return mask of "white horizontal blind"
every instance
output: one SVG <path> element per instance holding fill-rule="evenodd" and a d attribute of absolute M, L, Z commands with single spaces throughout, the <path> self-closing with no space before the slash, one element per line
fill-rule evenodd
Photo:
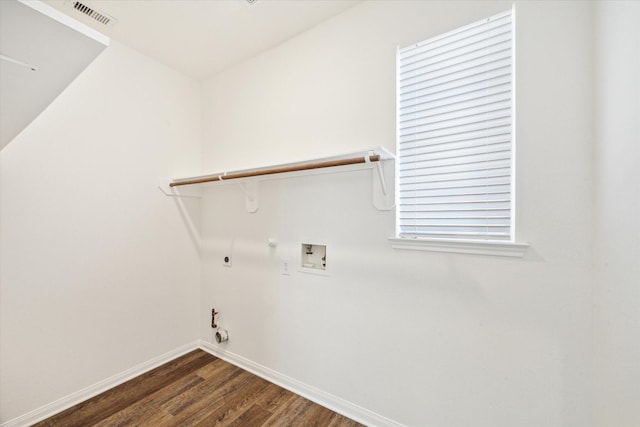
<path fill-rule="evenodd" d="M 398 237 L 491 240 L 512 240 L 512 20 L 510 11 L 399 50 L 399 141 L 398 146 L 399 172 Z"/>

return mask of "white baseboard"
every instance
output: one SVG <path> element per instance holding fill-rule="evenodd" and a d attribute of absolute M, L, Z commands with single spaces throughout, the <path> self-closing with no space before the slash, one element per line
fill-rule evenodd
<path fill-rule="evenodd" d="M 403 425 L 336 396 L 316 388 L 238 355 L 231 352 L 225 351 L 223 347 L 201 340 L 199 347 L 203 350 L 223 360 L 250 372 L 264 379 L 336 412 L 367 426 L 386 427 L 403 427 Z"/>
<path fill-rule="evenodd" d="M 194 341 L 194 342 L 184 345 L 136 366 L 62 398 L 23 415 L 0 424 L 0 427 L 23 427 L 30 426 L 60 412 L 116 386 L 172 360 L 197 348 L 201 348 L 200 341 Z"/>

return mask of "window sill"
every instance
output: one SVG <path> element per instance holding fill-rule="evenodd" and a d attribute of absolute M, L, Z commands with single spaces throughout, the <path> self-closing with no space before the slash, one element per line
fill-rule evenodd
<path fill-rule="evenodd" d="M 428 251 L 467 254 L 497 256 L 522 258 L 529 246 L 527 243 L 520 243 L 496 241 L 483 241 L 434 239 L 389 238 L 392 247 L 396 249 Z"/>

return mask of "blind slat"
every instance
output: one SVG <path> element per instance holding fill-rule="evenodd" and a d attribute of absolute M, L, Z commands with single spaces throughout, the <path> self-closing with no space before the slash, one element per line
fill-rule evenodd
<path fill-rule="evenodd" d="M 493 34 L 486 33 L 484 38 L 480 37 L 472 39 L 467 39 L 468 44 L 449 45 L 448 49 L 425 51 L 414 50 L 415 54 L 405 59 L 400 67 L 401 76 L 406 75 L 417 70 L 442 68 L 453 63 L 461 63 L 468 59 L 480 57 L 486 52 L 496 52 L 510 48 L 510 31 L 508 25 L 493 32 Z"/>
<path fill-rule="evenodd" d="M 430 130 L 437 124 L 438 128 L 459 126 L 470 123 L 475 123 L 479 120 L 486 122 L 487 121 L 508 117 L 510 113 L 511 102 L 510 98 L 502 101 L 494 101 L 488 98 L 485 104 L 477 105 L 472 107 L 462 108 L 456 110 L 452 109 L 448 111 L 439 112 L 435 111 L 431 111 L 429 115 L 424 114 L 404 123 L 401 123 L 399 129 L 402 135 L 406 136 Z"/>
<path fill-rule="evenodd" d="M 510 141 L 511 140 L 510 123 L 502 126 L 495 126 L 491 128 L 482 128 L 466 132 L 457 133 L 452 135 L 445 135 L 436 138 L 408 140 L 399 146 L 398 150 L 403 156 L 411 151 L 418 151 L 425 147 L 435 147 L 439 145 L 452 144 L 465 144 L 470 145 L 482 143 L 482 141 L 488 141 L 495 140 L 499 138 L 505 138 Z"/>
<path fill-rule="evenodd" d="M 482 106 L 487 102 L 492 103 L 497 103 L 511 100 L 511 94 L 508 85 L 501 85 L 490 90 L 478 90 L 452 97 L 433 99 L 426 98 L 419 100 L 407 107 L 401 107 L 399 117 L 401 126 L 405 127 L 411 123 L 427 114 L 431 114 L 435 115 L 449 113 L 461 110 L 475 108 Z"/>
<path fill-rule="evenodd" d="M 410 93 L 420 89 L 429 88 L 433 92 L 438 92 L 457 87 L 468 85 L 475 82 L 497 79 L 509 73 L 511 66 L 511 60 L 502 60 L 491 63 L 485 64 L 479 67 L 474 67 L 466 69 L 460 69 L 452 70 L 448 73 L 437 77 L 431 80 L 423 76 L 416 78 L 410 83 L 405 84 L 400 87 L 400 94 Z"/>
<path fill-rule="evenodd" d="M 511 87 L 511 78 L 510 71 L 505 69 L 492 73 L 492 78 L 487 80 L 486 75 L 479 75 L 473 76 L 467 79 L 452 82 L 447 85 L 442 85 L 436 88 L 424 85 L 406 89 L 401 95 L 400 103 L 400 107 L 417 105 L 428 100 L 446 99 L 452 97 L 472 93 L 475 91 L 499 91 L 493 87 L 506 86 L 509 91 Z"/>
<path fill-rule="evenodd" d="M 494 16 L 486 20 L 480 21 L 457 29 L 404 48 L 399 52 L 403 60 L 408 60 L 419 53 L 432 51 L 436 49 L 442 49 L 443 47 L 450 46 L 456 47 L 455 43 L 458 43 L 466 40 L 467 44 L 473 42 L 474 37 L 482 37 L 482 34 L 486 34 L 496 28 L 500 28 L 506 25 L 511 26 L 511 15 L 509 11 L 504 13 Z"/>
<path fill-rule="evenodd" d="M 504 144 L 510 144 L 510 139 L 508 135 L 501 134 L 494 136 L 481 139 L 472 139 L 434 144 L 426 144 L 404 149 L 402 154 L 408 158 L 411 157 L 423 155 L 426 153 L 436 153 L 453 151 L 454 150 L 469 149 L 481 147 L 487 147 Z"/>
<path fill-rule="evenodd" d="M 401 68 L 400 73 L 400 86 L 403 87 L 409 86 L 418 81 L 431 80 L 437 79 L 452 75 L 458 72 L 462 72 L 470 70 L 488 70 L 497 69 L 511 63 L 511 54 L 508 40 L 492 46 L 479 46 L 472 51 L 464 55 L 443 59 L 437 63 L 433 63 L 426 61 L 413 68 Z"/>

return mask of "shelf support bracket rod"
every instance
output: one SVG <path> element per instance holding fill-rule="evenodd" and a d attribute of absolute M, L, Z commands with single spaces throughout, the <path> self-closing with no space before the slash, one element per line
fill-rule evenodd
<path fill-rule="evenodd" d="M 375 162 L 376 169 L 380 183 L 383 194 L 385 196 L 388 194 L 386 182 L 383 172 L 381 162 L 381 160 L 379 160 Z M 370 158 L 376 154 L 374 151 L 370 151 L 366 157 L 365 155 L 365 163 L 370 164 L 371 164 Z"/>

